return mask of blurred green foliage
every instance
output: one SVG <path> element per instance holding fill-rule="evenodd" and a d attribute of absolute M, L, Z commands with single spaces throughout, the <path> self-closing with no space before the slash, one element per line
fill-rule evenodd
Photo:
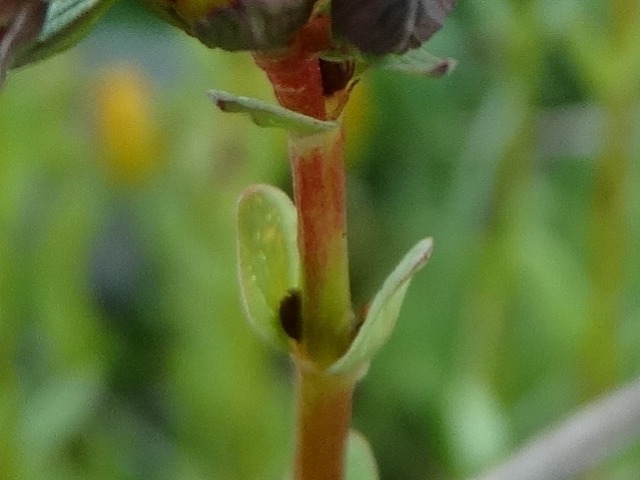
<path fill-rule="evenodd" d="M 640 8 L 633 0 L 489 0 L 461 3 L 447 26 L 433 41 L 431 51 L 460 61 L 452 76 L 436 81 L 373 72 L 363 81 L 348 116 L 351 267 L 355 304 L 364 304 L 408 247 L 427 234 L 436 237 L 433 259 L 412 283 L 395 335 L 375 361 L 356 394 L 354 426 L 370 440 L 384 479 L 460 478 L 490 467 L 543 427 L 561 419 L 585 401 L 637 375 L 640 362 L 640 276 L 637 124 Z M 208 51 L 194 40 L 157 23 L 128 2 L 116 7 L 85 42 L 70 52 L 11 74 L 0 98 L 0 479 L 280 479 L 290 460 L 292 403 L 288 363 L 253 336 L 241 312 L 236 278 L 234 232 L 236 199 L 249 183 L 268 182 L 289 190 L 284 135 L 217 112 L 204 95 L 212 87 L 269 100 L 270 89 L 247 55 Z M 639 448 L 621 453 L 589 478 L 635 479 L 640 468 Z"/>

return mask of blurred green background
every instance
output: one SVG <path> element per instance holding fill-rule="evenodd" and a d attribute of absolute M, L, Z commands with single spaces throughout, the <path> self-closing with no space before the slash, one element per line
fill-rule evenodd
<path fill-rule="evenodd" d="M 497 463 L 533 434 L 566 416 L 588 400 L 636 376 L 640 366 L 640 278 L 637 113 L 640 80 L 640 3 L 632 0 L 486 0 L 460 3 L 446 27 L 431 43 L 431 52 L 459 60 L 453 74 L 439 81 L 374 72 L 360 84 L 347 116 L 352 287 L 356 307 L 367 301 L 404 251 L 425 235 L 435 236 L 435 256 L 412 283 L 395 335 L 374 362 L 356 394 L 354 426 L 370 439 L 384 479 L 451 479 L 474 475 Z M 292 393 L 288 360 L 261 343 L 250 330 L 241 312 L 235 269 L 234 209 L 241 190 L 252 183 L 269 182 L 290 191 L 284 133 L 256 128 L 245 119 L 222 115 L 207 101 L 205 90 L 214 87 L 271 101 L 270 89 L 247 55 L 209 51 L 194 40 L 155 21 L 134 2 L 119 3 L 80 46 L 62 55 L 12 73 L 0 98 L 0 479 L 281 479 L 289 464 L 292 441 Z M 638 479 L 640 447 L 620 452 L 588 478 Z"/>

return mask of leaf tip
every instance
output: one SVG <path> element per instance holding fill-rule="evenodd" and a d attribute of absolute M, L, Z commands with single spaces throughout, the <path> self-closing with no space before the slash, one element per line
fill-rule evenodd
<path fill-rule="evenodd" d="M 457 65 L 457 60 L 450 58 L 446 58 L 441 61 L 436 65 L 429 70 L 425 72 L 425 75 L 431 78 L 440 78 L 448 75 L 454 70 Z"/>

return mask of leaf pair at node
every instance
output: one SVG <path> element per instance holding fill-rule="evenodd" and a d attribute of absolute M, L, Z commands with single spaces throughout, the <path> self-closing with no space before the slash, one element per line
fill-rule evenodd
<path fill-rule="evenodd" d="M 291 342 L 303 342 L 301 306 L 300 263 L 297 245 L 296 208 L 285 193 L 274 187 L 266 185 L 255 185 L 247 189 L 241 197 L 238 207 L 238 261 L 240 282 L 244 308 L 251 325 L 267 341 L 286 350 L 291 350 Z M 372 301 L 362 324 L 348 350 L 327 369 L 328 373 L 338 375 L 354 374 L 364 368 L 389 338 L 396 323 L 405 294 L 413 275 L 427 263 L 432 250 L 432 240 L 428 238 L 421 241 L 410 250 L 387 279 Z"/>

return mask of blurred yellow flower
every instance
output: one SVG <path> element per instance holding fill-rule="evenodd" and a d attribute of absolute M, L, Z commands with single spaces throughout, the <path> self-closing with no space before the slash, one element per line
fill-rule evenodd
<path fill-rule="evenodd" d="M 114 184 L 137 184 L 146 179 L 157 169 L 160 149 L 160 134 L 158 126 L 153 117 L 153 102 L 151 94 L 151 86 L 140 70 L 132 66 L 118 66 L 105 72 L 97 89 L 96 100 L 97 134 L 103 163 L 108 177 Z"/>

